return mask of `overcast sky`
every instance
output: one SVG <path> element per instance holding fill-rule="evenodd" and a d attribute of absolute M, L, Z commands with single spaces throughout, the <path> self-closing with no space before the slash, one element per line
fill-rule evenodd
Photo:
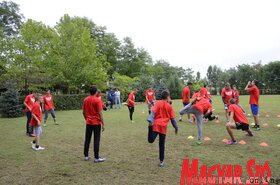
<path fill-rule="evenodd" d="M 200 71 L 204 77 L 209 65 L 216 65 L 224 69 L 244 63 L 256 63 L 261 60 L 263 64 L 276 60 L 280 60 L 280 0 L 274 0 L 195 0 L 189 1 L 187 0 L 14 0 L 12 1 L 20 5 L 21 12 L 25 17 L 40 21 L 53 27 L 65 13 L 74 16 L 88 17 L 99 26 L 106 26 L 108 31 L 115 33 L 120 40 L 127 36 L 132 38 L 136 47 L 143 47 L 149 52 L 154 60 L 161 59 L 167 60 L 171 65 L 180 66 L 186 68 L 190 67 L 195 71 Z"/>

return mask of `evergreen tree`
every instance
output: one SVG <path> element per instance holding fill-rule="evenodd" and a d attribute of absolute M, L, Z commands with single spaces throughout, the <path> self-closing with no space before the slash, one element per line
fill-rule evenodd
<path fill-rule="evenodd" d="M 16 84 L 14 81 L 10 80 L 9 79 L 6 83 L 6 85 L 7 91 L 3 93 L 2 97 L 0 99 L 0 108 L 2 117 L 6 117 L 10 118 L 15 117 L 20 117 L 22 114 L 21 104 L 19 101 L 19 94 L 16 88 Z"/>
<path fill-rule="evenodd" d="M 161 95 L 164 90 L 168 91 L 169 93 L 169 91 L 166 86 L 164 82 L 163 82 L 161 79 L 159 83 L 156 87 L 156 92 L 155 90 L 156 98 L 157 100 L 161 100 Z"/>

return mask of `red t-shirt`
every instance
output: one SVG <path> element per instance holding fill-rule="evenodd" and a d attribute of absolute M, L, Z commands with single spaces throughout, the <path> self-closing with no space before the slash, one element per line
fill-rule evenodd
<path fill-rule="evenodd" d="M 190 102 L 190 90 L 188 86 L 187 86 L 183 88 L 182 91 L 182 102 L 186 103 Z"/>
<path fill-rule="evenodd" d="M 235 122 L 244 123 L 248 124 L 248 121 L 246 117 L 243 113 L 242 109 L 237 105 L 235 104 L 231 104 L 229 107 L 228 112 L 233 112 L 234 114 L 233 118 Z"/>
<path fill-rule="evenodd" d="M 53 99 L 52 95 L 45 95 L 44 97 L 43 95 L 44 106 L 44 110 L 49 110 L 53 109 Z"/>
<path fill-rule="evenodd" d="M 33 105 L 35 101 L 35 100 L 34 96 L 30 94 L 31 95 L 27 95 L 24 100 L 24 101 L 30 108 L 32 110 Z M 30 111 L 26 106 L 25 111 L 25 112 L 29 112 Z"/>
<path fill-rule="evenodd" d="M 198 97 L 200 97 L 200 93 L 198 92 L 196 93 L 194 93 L 192 97 L 192 99 L 194 99 Z"/>
<path fill-rule="evenodd" d="M 239 95 L 239 91 L 237 90 L 235 91 L 234 92 L 234 96 L 236 100 L 236 103 L 239 103 L 240 102 Z"/>
<path fill-rule="evenodd" d="M 134 92 L 131 92 L 128 97 L 128 101 L 127 105 L 133 107 L 134 107 L 135 97 Z M 134 102 L 131 102 L 132 100 Z M 131 101 L 129 101 L 130 99 Z"/>
<path fill-rule="evenodd" d="M 93 96 L 89 96 L 85 98 L 83 103 L 82 108 L 85 113 L 86 117 L 86 124 L 93 125 L 101 125 L 102 123 L 101 117 L 99 112 L 103 110 L 103 108 L 102 101 L 97 97 Z"/>
<path fill-rule="evenodd" d="M 234 91 L 231 89 L 223 89 L 221 94 L 222 96 L 225 100 L 227 105 L 229 105 L 229 100 L 233 98 L 234 98 Z"/>
<path fill-rule="evenodd" d="M 259 96 L 259 91 L 258 87 L 254 85 L 253 87 L 249 88 L 248 89 L 249 93 L 250 91 L 250 97 L 249 104 L 251 104 L 260 105 L 258 104 Z"/>
<path fill-rule="evenodd" d="M 171 105 L 167 102 L 163 100 L 161 100 L 156 102 L 152 110 L 155 113 L 153 127 L 153 131 L 158 132 L 164 134 L 166 134 L 167 130 L 167 126 L 170 119 L 175 118 L 174 110 L 173 109 Z"/>
<path fill-rule="evenodd" d="M 147 91 L 146 89 L 145 95 L 150 103 L 151 102 L 154 100 L 155 93 L 154 90 L 150 89 L 148 89 Z"/>
<path fill-rule="evenodd" d="M 34 114 L 39 120 L 41 124 L 42 118 L 42 110 L 40 104 L 37 102 L 35 102 L 32 107 L 31 113 Z M 30 121 L 31 126 L 38 126 L 38 122 L 37 121 L 32 114 L 31 123 Z"/>
<path fill-rule="evenodd" d="M 212 111 L 212 106 L 208 99 L 204 98 L 201 99 L 197 101 L 196 102 L 193 106 L 193 108 L 197 109 L 197 110 L 203 114 L 205 113 L 203 112 L 209 111 L 207 110 Z"/>
<path fill-rule="evenodd" d="M 209 91 L 207 90 L 205 97 L 206 99 L 210 100 L 211 99 L 211 95 Z"/>

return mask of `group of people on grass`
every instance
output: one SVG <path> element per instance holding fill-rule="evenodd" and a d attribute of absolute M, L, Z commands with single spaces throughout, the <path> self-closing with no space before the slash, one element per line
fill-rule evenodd
<path fill-rule="evenodd" d="M 178 125 L 176 121 L 171 99 L 168 91 L 163 91 L 161 94 L 161 100 L 156 100 L 155 92 L 150 86 L 145 93 L 146 101 L 149 113 L 147 120 L 148 122 L 148 142 L 153 143 L 158 135 L 159 137 L 159 157 L 160 161 L 159 166 L 164 167 L 164 161 L 165 141 L 168 123 L 171 121 L 177 135 L 178 132 Z M 94 135 L 94 162 L 102 162 L 106 160 L 105 158 L 99 156 L 99 150 L 101 131 L 105 130 L 102 111 L 106 110 L 103 103 L 101 93 L 95 85 L 90 88 L 90 95 L 84 99 L 82 107 L 83 111 L 83 115 L 86 123 L 85 139 L 84 146 L 84 160 L 89 160 L 89 148 L 92 135 Z M 203 120 L 210 120 L 218 119 L 218 116 L 213 116 L 212 99 L 207 85 L 195 92 L 191 98 L 191 93 L 192 83 L 189 82 L 182 90 L 182 96 L 183 108 L 179 111 L 180 115 L 179 121 L 182 121 L 184 113 L 188 115 L 188 122 L 196 122 L 198 130 L 197 143 L 198 145 L 202 144 L 202 130 Z M 36 150 L 43 150 L 44 148 L 39 145 L 39 141 L 42 131 L 41 127 L 42 117 L 42 110 L 45 111 L 44 123 L 45 125 L 48 117 L 48 112 L 51 112 L 55 124 L 57 124 L 53 107 L 52 97 L 49 90 L 44 97 L 39 94 L 31 94 L 27 96 L 24 102 L 26 107 L 27 123 L 27 132 L 31 137 L 34 131 L 35 135 L 35 139 L 32 142 L 32 147 Z M 226 128 L 231 139 L 227 144 L 232 145 L 237 143 L 237 141 L 233 134 L 233 129 L 241 129 L 246 132 L 248 136 L 253 136 L 253 134 L 249 127 L 249 123 L 240 104 L 239 93 L 233 84 L 231 89 L 230 83 L 227 83 L 221 93 L 227 120 L 226 124 Z M 257 85 L 258 81 L 254 80 L 251 83 L 250 80 L 244 90 L 250 91 L 250 98 L 249 102 L 251 106 L 251 110 L 255 121 L 255 128 L 260 131 L 260 125 L 258 117 L 258 111 L 259 91 Z M 135 95 L 138 89 L 134 88 L 129 95 L 127 101 L 127 105 L 129 112 L 129 116 L 131 123 L 134 123 L 133 117 L 135 102 Z M 45 109 L 41 110 L 40 102 L 42 102 Z M 193 116 L 191 119 L 191 113 Z"/>

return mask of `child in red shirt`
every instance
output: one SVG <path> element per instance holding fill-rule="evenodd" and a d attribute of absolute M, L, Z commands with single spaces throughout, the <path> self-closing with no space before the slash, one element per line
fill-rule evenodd
<path fill-rule="evenodd" d="M 151 109 L 154 104 L 155 100 L 156 100 L 155 95 L 155 93 L 153 89 L 152 90 L 152 86 L 149 86 L 149 90 L 148 88 L 145 93 L 146 101 L 148 108 L 149 115 L 151 113 Z"/>
<path fill-rule="evenodd" d="M 235 99 L 231 99 L 229 102 L 229 111 L 228 109 L 229 115 L 229 120 L 226 124 L 226 128 L 231 138 L 231 141 L 227 142 L 227 144 L 232 145 L 237 144 L 237 142 L 233 134 L 232 128 L 233 129 L 237 129 L 237 130 L 241 129 L 244 131 L 246 131 L 248 136 L 253 136 L 253 135 L 249 128 L 249 124 L 247 119 L 242 110 L 236 103 Z"/>
<path fill-rule="evenodd" d="M 42 110 L 40 104 L 42 101 L 43 103 L 43 99 L 41 94 L 36 94 L 35 97 L 35 102 L 32 107 L 31 111 L 32 115 L 31 121 L 30 123 L 33 128 L 35 133 L 35 137 L 33 141 L 31 142 L 32 146 L 33 149 L 37 151 L 42 150 L 46 149 L 45 148 L 40 146 L 39 144 L 40 140 L 40 137 L 42 133 L 41 122 L 42 124 Z"/>
<path fill-rule="evenodd" d="M 169 93 L 167 91 L 163 91 L 161 96 L 162 100 L 156 102 L 154 106 L 150 115 L 147 120 L 149 122 L 148 131 L 148 141 L 149 143 L 153 143 L 158 135 L 159 135 L 159 156 L 160 162 L 159 166 L 162 167 L 164 166 L 164 158 L 165 142 L 167 127 L 169 121 L 170 119 L 172 124 L 175 129 L 175 133 L 176 135 L 178 131 L 178 127 L 176 122 L 175 117 L 174 111 L 172 107 L 168 102 Z"/>
<path fill-rule="evenodd" d="M 53 96 L 51 94 L 50 90 L 47 90 L 46 94 L 47 95 L 43 96 L 43 104 L 44 120 L 44 125 L 42 126 L 47 126 L 46 124 L 48 117 L 48 113 L 50 112 L 56 126 L 57 125 L 59 124 L 56 121 L 56 116 L 54 110 Z"/>
<path fill-rule="evenodd" d="M 103 105 L 101 100 L 96 96 L 97 94 L 97 87 L 93 85 L 90 89 L 90 95 L 88 96 L 84 99 L 82 107 L 83 111 L 83 115 L 86 122 L 86 130 L 85 134 L 84 151 L 84 160 L 87 161 L 90 159 L 89 154 L 88 156 L 90 141 L 91 141 L 92 133 L 94 133 L 94 155 L 95 157 L 94 162 L 97 162 L 96 163 L 105 161 L 106 159 L 99 156 L 99 148 L 100 142 L 101 128 L 103 133 L 104 129 L 105 130 L 102 112 L 103 108 Z"/>
<path fill-rule="evenodd" d="M 135 88 L 134 88 L 129 95 L 127 100 L 127 104 L 129 111 L 130 115 L 130 119 L 131 123 L 134 123 L 133 118 L 134 109 L 135 101 L 135 94 L 137 93 L 137 89 Z"/>

